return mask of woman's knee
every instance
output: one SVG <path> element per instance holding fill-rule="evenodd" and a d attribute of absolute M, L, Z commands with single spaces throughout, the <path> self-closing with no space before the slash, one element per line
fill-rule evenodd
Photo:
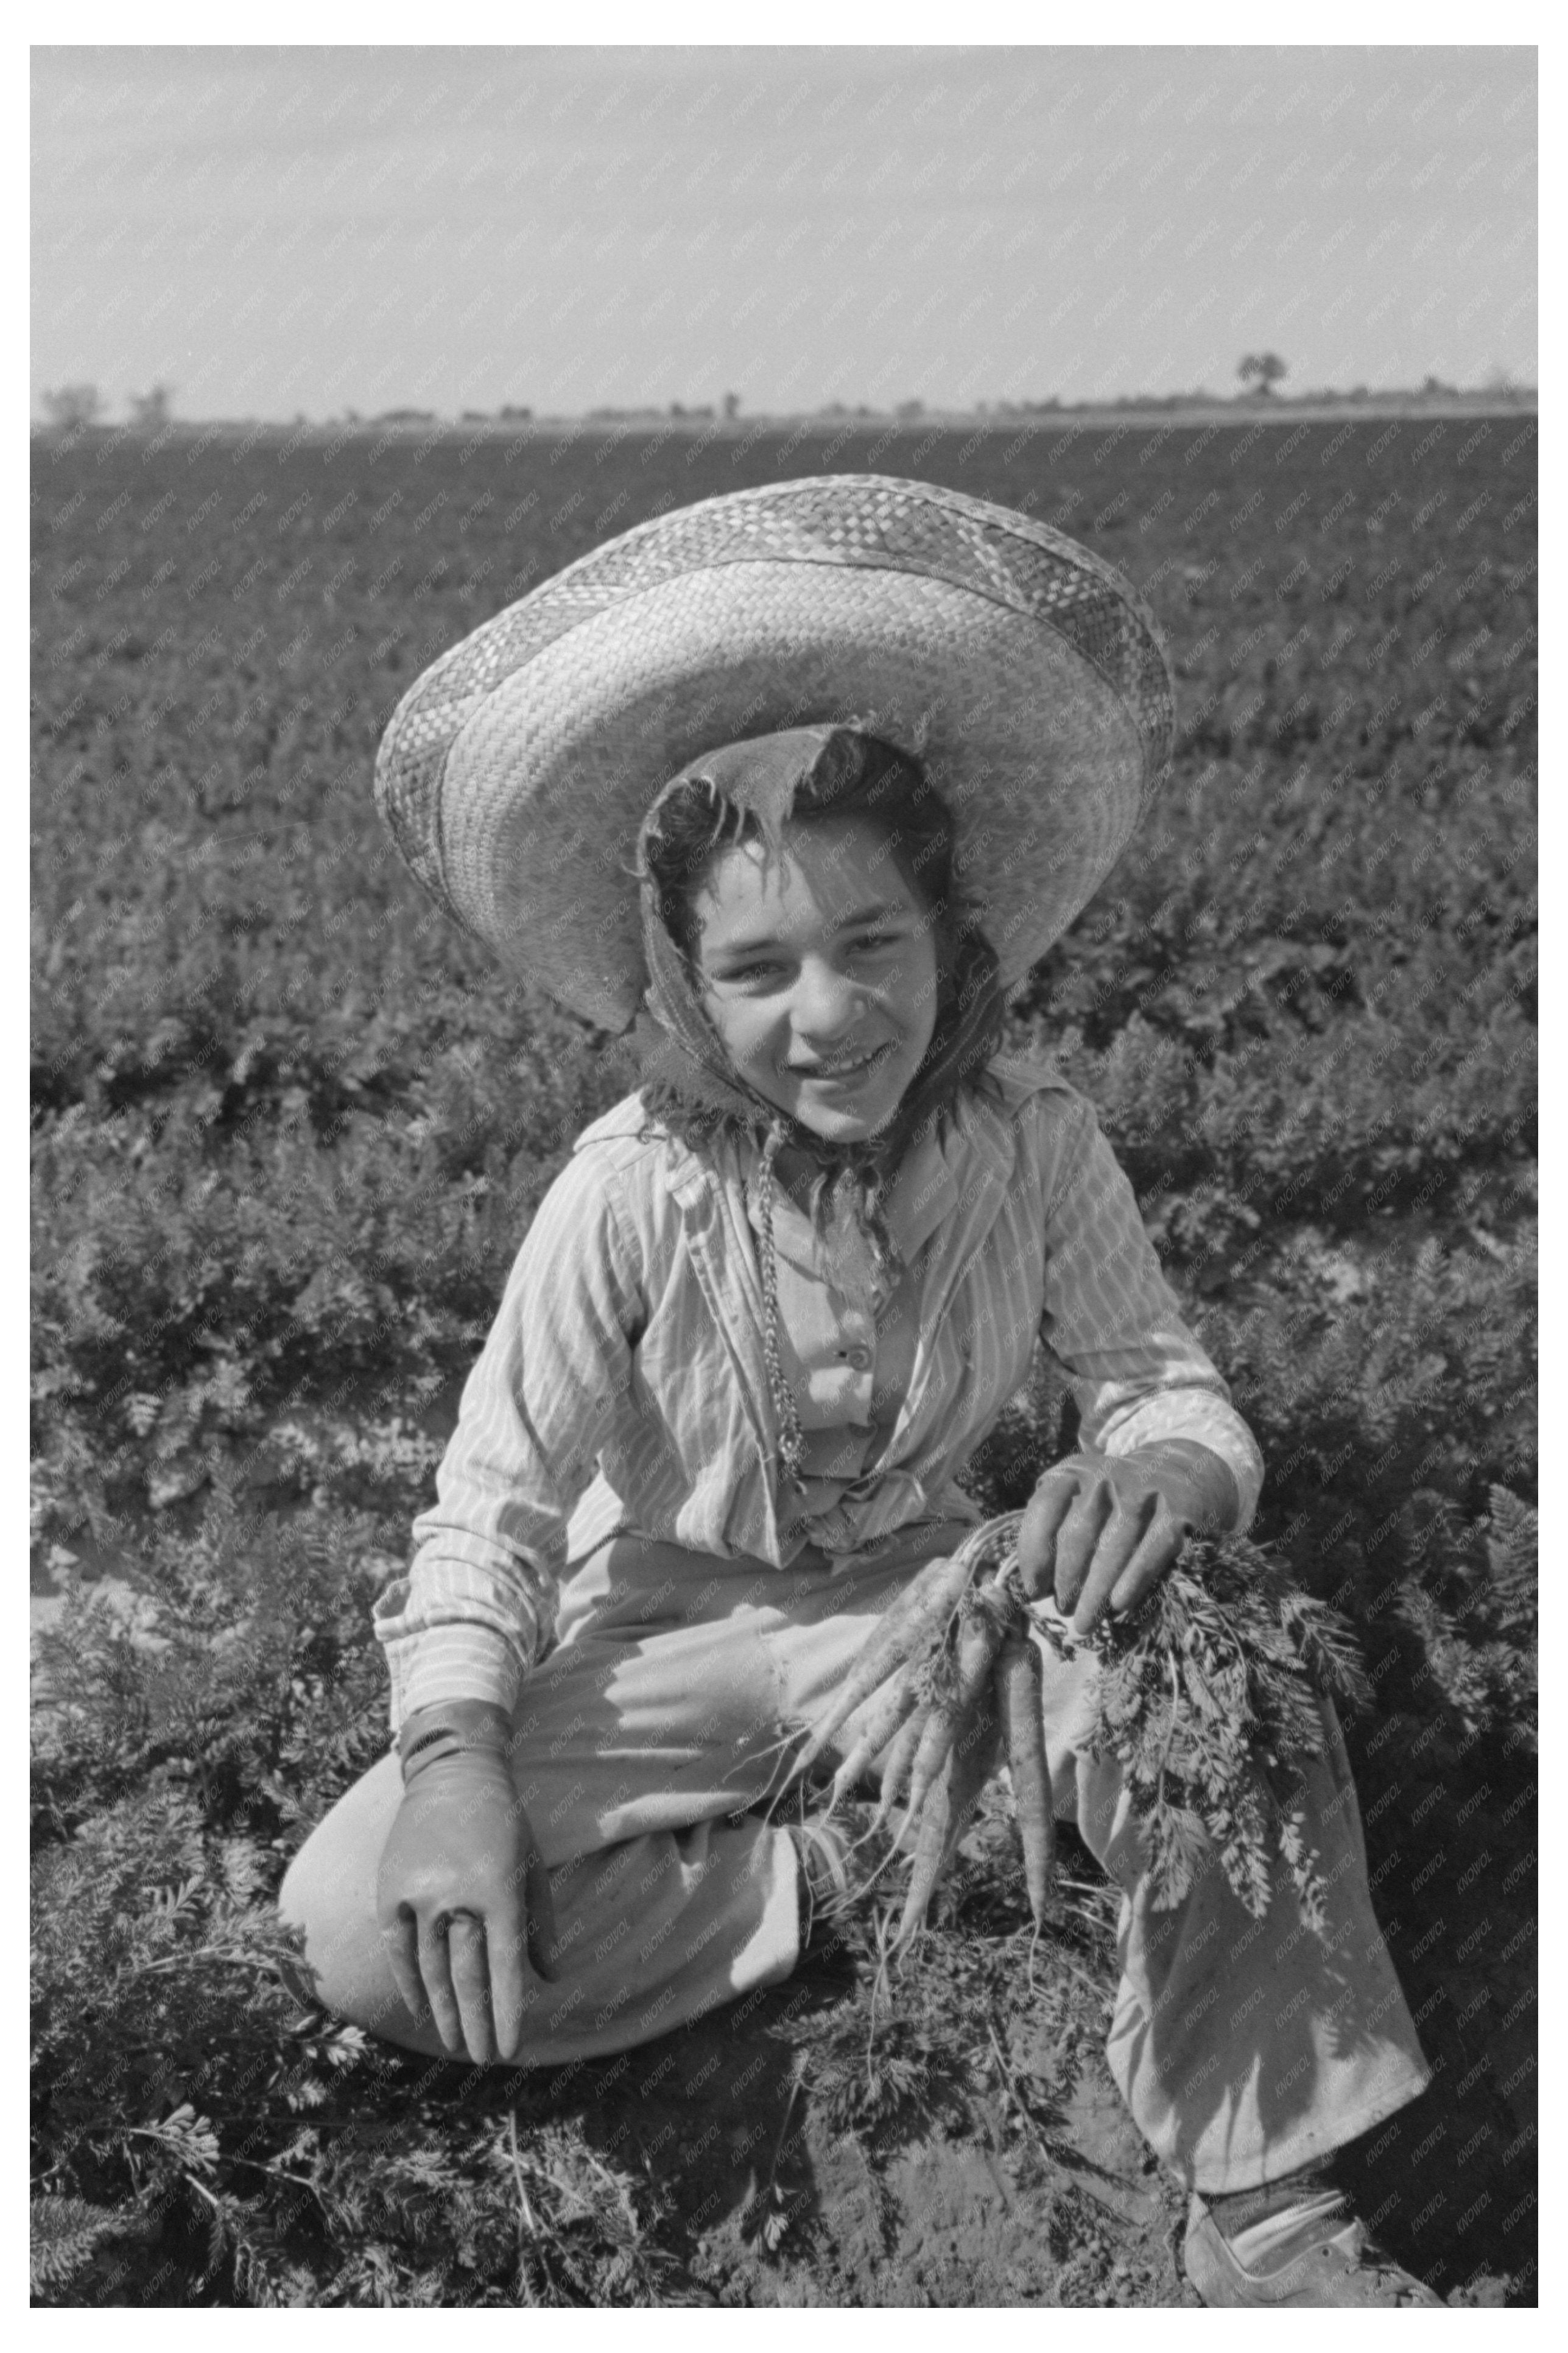
<path fill-rule="evenodd" d="M 279 1893 L 279 1913 L 284 1924 L 300 1931 L 319 2000 L 336 2016 L 406 2047 L 424 2048 L 424 2039 L 397 1995 L 383 1947 L 376 1910 L 376 1883 L 381 1854 L 402 1789 L 396 1759 L 388 1757 L 371 1769 L 320 1822 L 290 1862 Z"/>

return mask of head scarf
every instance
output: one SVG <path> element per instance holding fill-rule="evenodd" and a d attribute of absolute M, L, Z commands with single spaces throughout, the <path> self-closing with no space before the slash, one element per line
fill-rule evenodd
<path fill-rule="evenodd" d="M 942 1136 L 965 1084 L 981 1085 L 1004 1018 L 994 955 L 980 935 L 952 920 L 938 932 L 938 1011 L 929 1050 L 887 1129 L 863 1141 L 839 1145 L 817 1135 L 748 1085 L 735 1071 L 699 998 L 684 957 L 662 919 L 659 884 L 648 862 L 647 843 L 666 799 L 700 780 L 735 809 L 769 856 L 779 854 L 802 787 L 809 786 L 812 810 L 821 810 L 865 774 L 868 755 L 885 759 L 891 781 L 913 764 L 863 729 L 831 724 L 787 730 L 727 745 L 693 762 L 660 790 L 639 833 L 637 861 L 647 987 L 633 1036 L 645 1108 L 691 1147 L 727 1138 L 758 1145 L 765 1353 L 786 1470 L 799 1477 L 802 1440 L 797 1413 L 779 1363 L 773 1226 L 773 1163 L 786 1145 L 808 1155 L 818 1172 L 811 1189 L 810 1215 L 820 1232 L 846 1210 L 864 1235 L 882 1272 L 890 1280 L 900 1262 L 882 1210 L 886 1192 L 910 1143 L 933 1125 Z"/>

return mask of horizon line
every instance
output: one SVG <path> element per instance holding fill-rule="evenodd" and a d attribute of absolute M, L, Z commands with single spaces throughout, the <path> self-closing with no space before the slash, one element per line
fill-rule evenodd
<path fill-rule="evenodd" d="M 1470 386 L 1430 383 L 1418 386 L 1315 388 L 1294 392 L 1246 390 L 1224 395 L 1199 389 L 1183 393 L 1116 395 L 1095 399 L 978 402 L 963 409 L 908 400 L 887 407 L 834 402 L 811 410 L 725 410 L 711 405 L 601 405 L 581 411 L 549 411 L 508 403 L 496 409 L 444 411 L 403 406 L 364 416 L 351 407 L 318 417 L 299 410 L 290 417 L 220 414 L 185 417 L 168 411 L 132 418 L 29 417 L 29 433 L 63 438 L 73 433 L 143 438 L 216 431 L 372 433 L 489 429 L 499 435 L 629 427 L 644 429 L 704 430 L 723 438 L 774 429 L 834 429 L 855 425 L 879 426 L 902 434 L 964 426 L 1012 429 L 1073 417 L 1131 411 L 1217 413 L 1239 422 L 1319 407 L 1369 409 L 1392 403 L 1440 410 L 1460 405 L 1506 410 L 1538 406 L 1537 384 Z"/>

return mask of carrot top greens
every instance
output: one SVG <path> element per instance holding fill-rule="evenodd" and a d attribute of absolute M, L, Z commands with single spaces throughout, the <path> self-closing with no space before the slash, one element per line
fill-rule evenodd
<path fill-rule="evenodd" d="M 1319 1699 L 1359 1712 L 1373 1695 L 1350 1627 L 1331 1607 L 1305 1594 L 1265 1551 L 1241 1537 L 1194 1537 L 1141 1609 L 1123 1618 L 1103 1617 L 1087 1639 L 1100 1660 L 1090 1738 L 1095 1755 L 1113 1755 L 1121 1766 L 1149 1857 L 1154 1904 L 1163 1910 L 1181 1904 L 1212 1853 L 1248 1913 L 1261 1918 L 1270 1906 L 1276 1862 L 1284 1864 L 1304 1925 L 1321 1932 L 1324 1893 L 1315 1857 L 1306 1844 L 1294 1784 L 1305 1764 L 1324 1753 L 1327 1734 Z M 1047 1638 L 1064 1648 L 1059 1622 L 1047 1611 L 1036 1618 Z"/>

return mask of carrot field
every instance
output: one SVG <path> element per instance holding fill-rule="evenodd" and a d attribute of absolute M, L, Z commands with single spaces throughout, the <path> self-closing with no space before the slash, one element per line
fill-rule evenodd
<path fill-rule="evenodd" d="M 1364 2210 L 1404 2259 L 1457 2303 L 1535 2300 L 1535 418 L 1518 411 L 1297 420 L 1253 403 L 1246 419 L 542 433 L 208 429 L 34 439 L 33 1587 L 38 1620 L 33 1804 L 35 2295 L 48 2304 L 1176 2304 L 1190 2296 L 1170 2258 L 1176 2199 L 1118 2116 L 1099 2050 L 1114 1969 L 1112 1894 L 1065 1832 L 1070 1906 L 1026 1982 L 1027 1905 L 1015 1824 L 994 1792 L 894 2010 L 873 2007 L 875 1922 L 825 1941 L 793 1983 L 617 2061 L 543 2076 L 427 2067 L 326 2021 L 269 1910 L 287 1857 L 387 1738 L 369 1598 L 398 1566 L 513 1254 L 577 1129 L 628 1089 L 623 1050 L 512 987 L 426 904 L 383 838 L 370 798 L 374 748 L 396 700 L 437 652 L 600 539 L 668 508 L 748 483 L 866 470 L 949 483 L 1058 523 L 1123 568 L 1153 605 L 1179 679 L 1178 748 L 1148 825 L 1016 1008 L 1014 1042 L 1049 1050 L 1097 1104 L 1172 1279 L 1269 1465 L 1255 1535 L 1356 1628 L 1375 1701 L 1350 1728 L 1377 1906 L 1437 2082 L 1363 2160 Z M 1002 1509 L 1071 1438 L 1047 1364 L 974 1466 L 975 1491 Z"/>

